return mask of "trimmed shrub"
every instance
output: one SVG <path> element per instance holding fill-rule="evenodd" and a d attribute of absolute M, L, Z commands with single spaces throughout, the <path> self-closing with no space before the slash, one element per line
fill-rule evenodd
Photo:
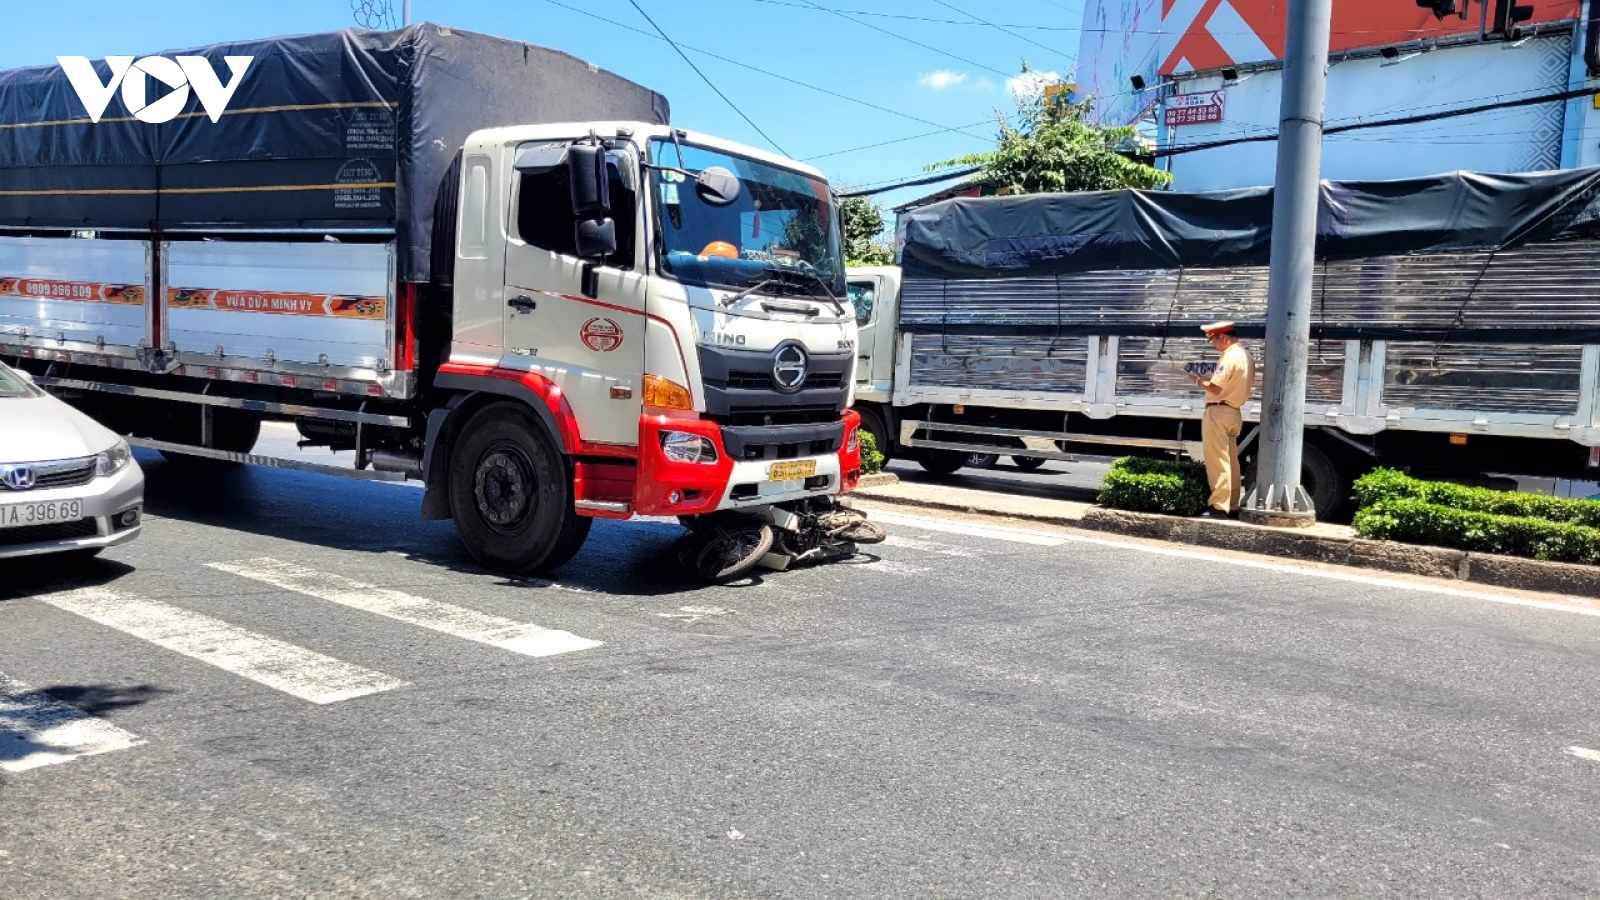
<path fill-rule="evenodd" d="M 1532 557 L 1536 559 L 1589 564 L 1600 563 L 1600 528 L 1561 522 L 1453 508 L 1419 499 L 1401 497 L 1381 500 L 1359 511 L 1354 518 L 1354 528 L 1362 537 L 1433 545 L 1472 551 Z"/>
<path fill-rule="evenodd" d="M 1358 504 L 1363 508 L 1394 500 L 1415 500 L 1466 511 L 1522 518 L 1528 518 L 1600 528 L 1600 502 L 1559 498 L 1523 492 L 1512 492 L 1417 479 L 1394 470 L 1379 468 L 1356 480 L 1354 491 Z"/>
<path fill-rule="evenodd" d="M 1210 492 L 1203 465 L 1195 462 L 1127 457 L 1115 460 L 1104 480 L 1097 502 L 1105 506 L 1134 511 L 1163 513 L 1192 516 L 1204 511 L 1208 503 Z"/>
<path fill-rule="evenodd" d="M 876 446 L 875 439 L 872 434 L 864 429 L 858 429 L 860 448 L 860 455 L 863 474 L 875 474 L 882 471 L 886 461 L 884 456 Z"/>

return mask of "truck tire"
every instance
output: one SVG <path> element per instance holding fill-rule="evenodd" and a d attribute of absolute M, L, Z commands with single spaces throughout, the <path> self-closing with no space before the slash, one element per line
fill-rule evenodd
<path fill-rule="evenodd" d="M 884 421 L 881 415 L 874 409 L 867 407 L 861 407 L 856 410 L 861 418 L 861 430 L 871 434 L 876 448 L 883 457 L 886 464 L 893 456 L 892 450 Z"/>
<path fill-rule="evenodd" d="M 1015 466 L 1020 469 L 1026 471 L 1031 471 L 1036 470 L 1042 467 L 1046 460 L 1036 457 L 1030 457 L 1014 456 L 1012 459 Z"/>
<path fill-rule="evenodd" d="M 960 470 L 965 464 L 968 455 L 959 451 L 943 450 L 923 450 L 918 454 L 917 462 L 924 470 L 937 475 L 950 475 Z"/>
<path fill-rule="evenodd" d="M 1352 483 L 1348 473 L 1332 456 L 1311 442 L 1305 442 L 1302 447 L 1302 485 L 1312 499 L 1318 519 L 1337 522 L 1344 514 L 1351 497 Z"/>
<path fill-rule="evenodd" d="M 574 512 L 568 519 L 548 557 L 538 567 L 539 572 L 551 572 L 568 562 L 580 551 L 590 532 L 594 519 L 579 515 Z"/>
<path fill-rule="evenodd" d="M 500 402 L 489 405 L 472 416 L 455 442 L 448 469 L 448 493 L 453 522 L 466 549 L 479 563 L 492 570 L 513 575 L 532 574 L 554 559 L 558 548 L 566 551 L 568 560 L 581 544 L 571 529 L 583 529 L 569 520 L 576 518 L 565 465 L 539 418 L 520 404 Z"/>
<path fill-rule="evenodd" d="M 227 408 L 215 408 L 212 413 L 212 449 L 236 453 L 250 453 L 260 438 L 262 422 L 258 415 L 246 411 Z M 225 467 L 242 465 L 237 462 L 162 450 L 158 452 L 168 461 L 190 466 Z M 197 446 L 201 446 L 201 430 L 198 421 L 154 435 L 157 439 Z"/>

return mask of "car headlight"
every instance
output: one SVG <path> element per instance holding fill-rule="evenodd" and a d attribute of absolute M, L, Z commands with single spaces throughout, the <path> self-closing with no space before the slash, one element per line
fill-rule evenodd
<path fill-rule="evenodd" d="M 664 456 L 670 461 L 688 463 L 710 463 L 718 460 L 718 454 L 711 440 L 704 436 L 688 432 L 672 431 L 662 431 L 661 442 Z"/>
<path fill-rule="evenodd" d="M 126 468 L 132 463 L 133 459 L 129 445 L 125 440 L 120 439 L 109 449 L 96 455 L 96 477 L 103 477 L 112 475 Z"/>

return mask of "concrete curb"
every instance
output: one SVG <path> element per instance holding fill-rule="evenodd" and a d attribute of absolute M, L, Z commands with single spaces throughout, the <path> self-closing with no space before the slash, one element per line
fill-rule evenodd
<path fill-rule="evenodd" d="M 862 476 L 858 484 L 858 488 L 866 488 L 881 487 L 899 483 L 899 477 L 893 473 L 881 472 Z"/>
<path fill-rule="evenodd" d="M 875 493 L 865 499 L 905 506 L 960 512 L 998 515 L 1077 529 L 1265 555 L 1525 590 L 1600 598 L 1600 567 L 1550 562 L 1449 549 L 1348 537 L 1309 534 L 1297 529 L 1254 526 L 1237 522 L 1180 517 L 1091 507 L 1078 516 L 982 508 L 969 502 L 948 502 Z M 883 487 L 899 482 L 892 474 L 864 477 L 862 487 Z M 867 478 L 891 479 L 868 483 Z"/>

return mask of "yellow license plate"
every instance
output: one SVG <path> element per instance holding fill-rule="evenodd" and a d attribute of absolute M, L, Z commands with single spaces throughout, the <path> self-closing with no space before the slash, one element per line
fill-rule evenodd
<path fill-rule="evenodd" d="M 775 463 L 768 468 L 768 480 L 779 481 L 807 478 L 814 476 L 816 472 L 816 460 L 810 460 Z"/>

